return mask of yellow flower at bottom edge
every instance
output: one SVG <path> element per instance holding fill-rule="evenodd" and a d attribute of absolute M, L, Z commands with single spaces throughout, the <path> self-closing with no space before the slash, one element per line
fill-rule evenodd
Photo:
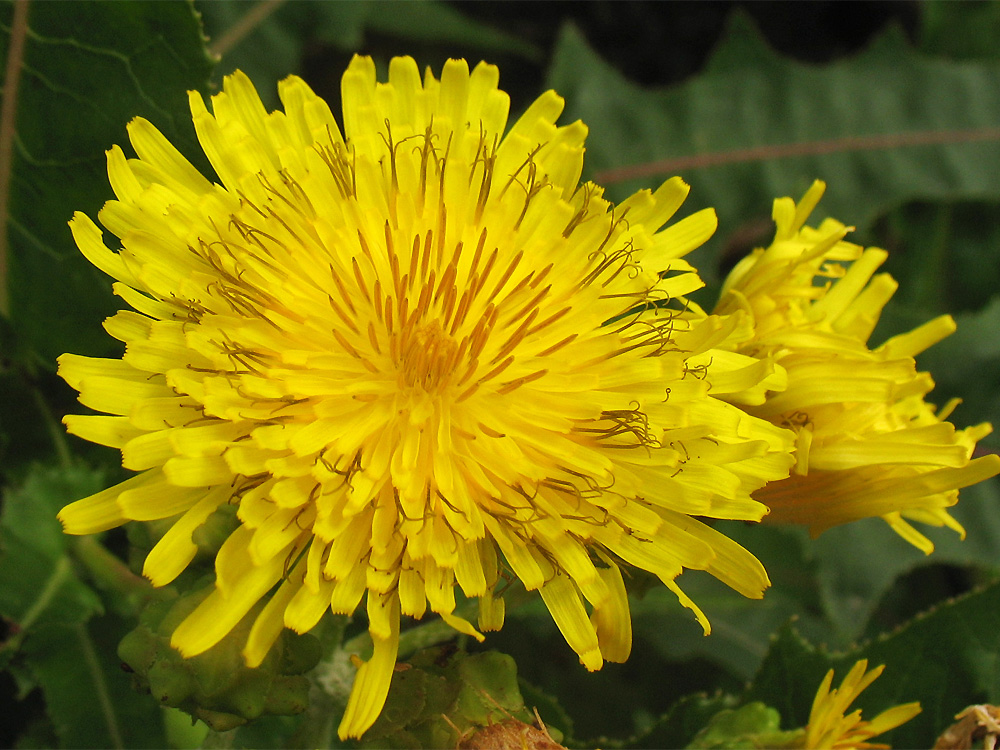
<path fill-rule="evenodd" d="M 804 749 L 809 750 L 858 750 L 870 748 L 888 748 L 888 745 L 867 743 L 868 739 L 889 731 L 908 721 L 921 712 L 920 704 L 916 702 L 899 705 L 886 710 L 870 721 L 862 720 L 860 708 L 847 715 L 848 708 L 867 687 L 882 674 L 884 665 L 867 672 L 867 660 L 858 660 L 838 688 L 830 690 L 835 670 L 829 670 L 816 693 L 805 732 Z"/>
<path fill-rule="evenodd" d="M 455 586 L 479 604 L 478 629 L 498 629 L 505 615 L 498 585 L 515 577 L 540 596 L 587 670 L 628 658 L 632 625 L 620 566 L 631 565 L 656 574 L 709 629 L 705 618 L 674 581 L 685 568 L 706 570 L 746 596 L 760 597 L 769 580 L 750 553 L 693 516 L 759 521 L 766 509 L 749 492 L 789 472 L 791 434 L 721 400 L 762 401 L 765 390 L 781 387 L 784 374 L 769 363 L 718 349 L 735 330 L 732 320 L 705 315 L 683 301 L 702 282 L 681 257 L 712 234 L 717 221 L 709 209 L 661 230 L 688 193 L 678 178 L 612 207 L 594 184 L 579 185 L 586 127 L 555 125 L 563 102 L 553 91 L 540 96 L 505 134 L 509 102 L 493 65 L 449 61 L 438 80 L 405 57 L 390 62 L 388 83 L 377 83 L 373 61 L 357 57 L 342 78 L 344 133 L 323 101 L 295 76 L 278 86 L 284 110 L 268 113 L 244 74 L 229 76 L 210 113 L 199 95 L 189 97 L 198 138 L 222 184 L 205 179 L 150 123 L 137 118 L 127 128 L 137 160 L 115 147 L 107 155 L 114 194 L 98 217 L 123 246 L 112 252 L 92 220 L 77 213 L 70 226 L 83 255 L 116 280 L 114 289 L 131 307 L 106 321 L 108 333 L 126 343 L 121 360 L 62 355 L 59 372 L 97 414 L 66 417 L 71 433 L 122 450 L 123 465 L 139 474 L 60 511 L 67 533 L 94 533 L 134 520 L 173 519 L 145 561 L 144 572 L 157 587 L 173 581 L 196 555 L 192 534 L 221 504 L 235 504 L 240 524 L 216 554 L 216 588 L 173 633 L 172 644 L 188 657 L 212 648 L 259 600 L 266 599 L 243 651 L 249 665 L 259 664 L 285 626 L 304 633 L 328 611 L 351 614 L 364 602 L 375 652 L 359 669 L 340 729 L 341 737 L 363 734 L 382 709 L 397 654 L 401 615 L 420 619 L 428 608 L 460 632 L 483 638 L 472 624 L 456 615 Z"/>
<path fill-rule="evenodd" d="M 950 316 L 943 316 L 870 350 L 866 343 L 897 284 L 888 274 L 872 275 L 887 257 L 883 249 L 866 249 L 843 240 L 849 228 L 830 218 L 815 229 L 804 224 L 826 188 L 817 180 L 797 206 L 789 197 L 775 200 L 773 216 L 777 226 L 775 242 L 743 259 L 728 277 L 715 313 L 747 312 L 754 322 L 754 332 L 735 348 L 740 353 L 774 360 L 787 371 L 787 389 L 769 395 L 764 405 L 746 407 L 747 411 L 796 432 L 796 465 L 790 477 L 764 487 L 753 496 L 771 509 L 767 521 L 807 525 L 813 535 L 833 526 L 868 517 L 881 516 L 902 537 L 928 554 L 934 545 L 908 521 L 949 527 L 964 535 L 964 531 L 946 510 L 957 502 L 959 489 L 1000 473 L 1000 457 L 992 455 L 971 459 L 976 442 L 992 430 L 988 423 L 957 431 L 946 419 L 957 401 L 937 413 L 923 398 L 934 386 L 929 374 L 917 372 L 913 357 L 952 332 L 956 326 Z"/>

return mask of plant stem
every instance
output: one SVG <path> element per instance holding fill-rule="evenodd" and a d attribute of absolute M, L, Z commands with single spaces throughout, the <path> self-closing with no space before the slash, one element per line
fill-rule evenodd
<path fill-rule="evenodd" d="M 223 33 L 210 46 L 210 51 L 221 59 L 230 49 L 236 46 L 262 22 L 282 5 L 285 0 L 261 0 L 248 11 L 235 23 Z"/>
<path fill-rule="evenodd" d="M 64 431 L 54 416 L 40 389 L 32 382 L 29 386 L 38 409 L 41 413 L 56 452 L 60 465 L 64 468 L 70 468 L 73 463 L 72 455 L 67 442 Z"/>
<path fill-rule="evenodd" d="M 7 318 L 11 316 L 9 293 L 8 250 L 8 227 L 10 192 L 12 177 L 13 146 L 16 133 L 16 122 L 18 87 L 24 54 L 25 39 L 27 34 L 28 0 L 15 0 L 9 42 L 0 108 L 0 315 Z"/>
<path fill-rule="evenodd" d="M 159 598 L 159 592 L 145 579 L 133 573 L 124 562 L 110 552 L 93 536 L 78 537 L 73 546 L 74 558 L 83 565 L 90 577 L 100 589 L 113 593 L 120 611 L 133 614 L 148 602 Z"/>

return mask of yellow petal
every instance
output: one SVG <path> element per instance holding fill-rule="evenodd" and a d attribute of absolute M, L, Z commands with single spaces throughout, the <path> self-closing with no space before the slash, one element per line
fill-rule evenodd
<path fill-rule="evenodd" d="M 73 218 L 69 224 L 74 240 L 83 255 L 96 267 L 113 278 L 129 283 L 138 283 L 126 265 L 121 255 L 113 252 L 104 245 L 101 230 L 91 219 L 81 212 L 75 212 Z"/>
<path fill-rule="evenodd" d="M 122 491 L 118 499 L 118 503 L 127 517 L 133 520 L 147 521 L 170 517 L 187 510 L 196 504 L 205 494 L 205 489 L 200 487 L 188 488 L 175 486 L 165 479 L 161 470 L 153 469 L 141 475 L 147 479 L 142 485 Z"/>
<path fill-rule="evenodd" d="M 579 656 L 582 664 L 591 672 L 601 668 L 603 660 L 597 634 L 593 624 L 588 617 L 576 588 L 569 578 L 563 575 L 557 574 L 540 589 L 542 597 L 557 626 L 569 645 Z"/>
<path fill-rule="evenodd" d="M 501 597 L 494 597 L 492 589 L 479 597 L 478 602 L 478 620 L 479 628 L 484 631 L 497 631 L 501 629 L 504 623 L 505 611 L 505 600 Z"/>
<path fill-rule="evenodd" d="M 130 424 L 127 417 L 115 416 L 80 415 L 66 415 L 63 420 L 69 433 L 85 440 L 110 447 L 119 448 L 143 432 Z"/>
<path fill-rule="evenodd" d="M 253 566 L 246 548 L 246 539 L 235 533 L 222 546 L 233 548 L 231 567 L 237 569 L 234 573 L 226 595 L 217 587 L 176 629 L 171 638 L 171 646 L 180 651 L 183 656 L 190 657 L 202 653 L 219 642 L 274 585 L 282 577 L 284 561 L 280 556 L 259 567 Z"/>
<path fill-rule="evenodd" d="M 119 494 L 129 489 L 146 485 L 150 480 L 145 473 L 133 477 L 114 486 L 77 501 L 66 506 L 59 511 L 58 517 L 66 533 L 82 535 L 95 533 L 117 527 L 129 519 L 118 502 Z"/>
<path fill-rule="evenodd" d="M 260 665 L 280 635 L 284 627 L 285 610 L 291 600 L 300 589 L 302 582 L 301 571 L 298 574 L 294 573 L 282 583 L 278 589 L 270 598 L 255 620 L 252 626 L 242 653 L 247 666 L 253 668 Z"/>
<path fill-rule="evenodd" d="M 211 190 L 211 183 L 148 121 L 143 118 L 135 118 L 129 123 L 128 131 L 131 142 L 141 160 L 155 166 L 170 181 L 173 188 L 184 188 L 196 194 L 206 193 Z"/>
<path fill-rule="evenodd" d="M 632 626 L 627 594 L 620 569 L 612 563 L 611 567 L 598 569 L 610 593 L 609 598 L 600 606 L 595 606 L 590 617 L 596 631 L 601 653 L 604 659 L 611 662 L 622 663 L 628 659 L 632 645 Z"/>
<path fill-rule="evenodd" d="M 317 591 L 311 591 L 308 587 L 304 586 L 298 590 L 285 609 L 284 614 L 284 622 L 286 626 L 299 633 L 305 633 L 312 629 L 319 621 L 325 612 L 330 609 L 331 593 L 334 586 L 334 581 L 321 580 Z"/>
<path fill-rule="evenodd" d="M 338 732 L 339 738 L 359 737 L 372 725 L 382 709 L 388 692 L 399 644 L 399 605 L 397 597 L 391 596 L 383 602 L 383 597 L 370 594 L 368 598 L 369 618 L 380 623 L 379 631 L 371 630 L 374 649 L 372 657 L 359 668 Z"/>
<path fill-rule="evenodd" d="M 218 507 L 229 498 L 229 494 L 224 487 L 209 492 L 174 523 L 148 553 L 143 566 L 143 574 L 157 587 L 170 583 L 182 572 L 196 555 L 198 547 L 192 540 L 192 535 Z"/>

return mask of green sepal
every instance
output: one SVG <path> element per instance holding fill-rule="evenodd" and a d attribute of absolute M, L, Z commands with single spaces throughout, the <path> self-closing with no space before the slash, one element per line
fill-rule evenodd
<path fill-rule="evenodd" d="M 254 621 L 265 603 L 260 601 L 223 640 L 204 653 L 187 659 L 169 645 L 174 630 L 212 590 L 211 584 L 179 597 L 150 605 L 142 613 L 139 626 L 124 637 L 118 647 L 119 658 L 132 670 L 133 687 L 152 694 L 162 705 L 177 708 L 204 722 L 216 731 L 226 731 L 264 715 L 291 715 L 303 712 L 308 704 L 309 681 L 302 674 L 315 666 L 320 656 L 320 645 L 314 637 L 285 630 L 259 667 L 250 668 L 245 665 L 241 652 Z"/>
<path fill-rule="evenodd" d="M 399 664 L 393 675 L 385 707 L 377 721 L 363 738 L 362 746 L 383 748 L 454 747 L 469 740 L 481 731 L 506 723 L 513 727 L 532 727 L 535 717 L 521 695 L 514 661 L 510 656 L 493 651 L 470 654 L 445 646 L 417 652 L 408 663 Z M 546 727 L 556 741 L 563 739 L 561 733 L 553 727 Z"/>

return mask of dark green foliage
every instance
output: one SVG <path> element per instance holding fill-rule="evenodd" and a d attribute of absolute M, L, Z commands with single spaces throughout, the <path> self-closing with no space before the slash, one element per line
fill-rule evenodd
<path fill-rule="evenodd" d="M 828 668 L 836 668 L 835 687 L 857 659 L 868 658 L 870 668 L 885 663 L 886 671 L 863 694 L 854 706 L 863 708 L 866 719 L 894 705 L 919 700 L 923 709 L 922 713 L 884 738 L 895 747 L 927 747 L 953 721 L 952 717 L 968 704 L 1000 702 L 1000 679 L 997 668 L 1000 649 L 1000 583 L 993 583 L 979 590 L 940 605 L 893 632 L 861 644 L 848 651 L 832 654 L 807 644 L 790 626 L 780 631 L 746 698 L 763 701 L 779 710 L 787 726 L 801 726 L 806 722 L 815 690 Z"/>
<path fill-rule="evenodd" d="M 830 186 L 819 211 L 865 229 L 882 213 L 914 199 L 962 200 L 1000 197 L 1000 173 L 991 167 L 1000 157 L 1000 141 L 996 136 L 971 143 L 905 145 L 904 133 L 993 129 L 1000 113 L 1000 65 L 994 62 L 959 63 L 928 57 L 911 48 L 899 34 L 887 34 L 859 55 L 820 67 L 795 63 L 777 55 L 742 15 L 734 14 L 726 37 L 715 50 L 703 74 L 668 90 L 644 90 L 630 83 L 600 59 L 573 28 L 566 29 L 557 46 L 548 82 L 567 98 L 567 119 L 581 118 L 589 127 L 587 174 L 618 182 L 627 177 L 607 171 L 683 157 L 714 157 L 731 152 L 796 144 L 815 144 L 799 155 L 779 157 L 781 152 L 764 151 L 747 161 L 732 157 L 713 165 L 696 163 L 643 174 L 614 187 L 613 194 L 619 198 L 679 172 L 692 184 L 691 209 L 712 206 L 718 211 L 722 241 L 758 220 L 768 221 L 772 199 L 788 194 L 798 198 L 815 178 L 825 179 Z M 722 245 L 715 244 L 715 257 L 700 257 L 699 268 L 710 280 L 719 267 Z M 857 144 L 833 143 L 844 138 L 860 139 Z"/>
<path fill-rule="evenodd" d="M 123 599 L 102 600 L 99 591 L 109 580 L 94 580 L 84 566 L 97 540 L 66 537 L 54 515 L 61 506 L 101 488 L 101 475 L 79 466 L 64 467 L 35 467 L 21 486 L 4 492 L 0 537 L 0 614 L 8 624 L 8 634 L 0 649 L 0 665 L 10 668 L 19 679 L 22 695 L 38 688 L 43 696 L 50 722 L 35 718 L 33 736 L 46 737 L 52 732 L 62 747 L 156 747 L 164 744 L 159 708 L 131 690 L 114 652 L 115 644 L 128 627 L 118 614 L 104 614 L 110 603 L 127 600 L 129 588 L 123 585 L 118 592 Z"/>
<path fill-rule="evenodd" d="M 197 153 L 185 96 L 188 89 L 203 90 L 212 65 L 204 50 L 197 19 L 189 3 L 55 2 L 30 4 L 24 58 L 17 103 L 17 137 L 15 141 L 8 234 L 11 252 L 9 276 L 5 281 L 11 297 L 10 317 L 19 339 L 38 354 L 38 361 L 51 368 L 57 356 L 66 351 L 90 354 L 107 354 L 115 344 L 100 328 L 101 320 L 114 310 L 108 279 L 77 252 L 66 224 L 76 210 L 94 216 L 106 200 L 113 197 L 107 181 L 104 152 L 114 144 L 128 145 L 124 126 L 137 115 L 149 119 L 186 154 Z M 0 58 L 5 60 L 13 5 L 0 7 Z"/>

